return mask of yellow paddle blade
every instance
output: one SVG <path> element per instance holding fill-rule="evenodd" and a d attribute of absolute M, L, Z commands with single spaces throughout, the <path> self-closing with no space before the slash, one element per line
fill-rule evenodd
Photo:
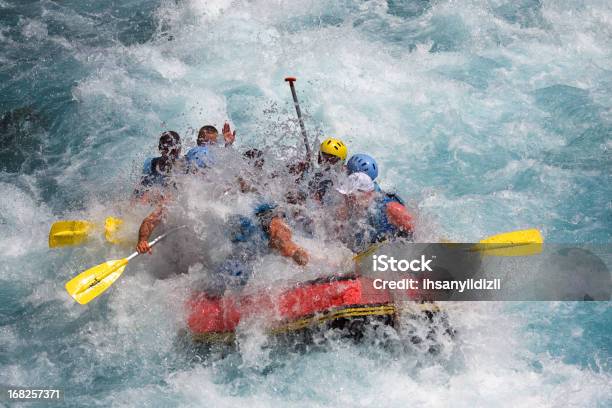
<path fill-rule="evenodd" d="M 80 304 L 86 304 L 105 291 L 109 287 L 120 277 L 128 263 L 128 259 L 124 258 L 117 260 L 112 260 L 93 267 L 81 273 L 77 276 L 66 283 L 65 287 L 68 293 Z"/>
<path fill-rule="evenodd" d="M 123 224 L 123 220 L 118 218 L 108 216 L 105 220 L 105 237 L 108 242 L 114 244 L 119 244 L 123 242 L 117 234 L 121 225 Z"/>
<path fill-rule="evenodd" d="M 497 256 L 523 256 L 537 254 L 542 252 L 543 239 L 540 232 L 536 229 L 530 229 L 504 233 L 485 238 L 475 245 L 471 250 L 480 252 L 484 255 Z"/>
<path fill-rule="evenodd" d="M 542 249 L 543 239 L 538 229 L 528 229 L 498 234 L 486 238 L 480 241 L 469 250 L 472 252 L 480 252 L 484 255 L 495 256 L 526 256 L 541 253 Z M 373 253 L 381 247 L 383 243 L 372 244 L 369 248 L 353 257 L 353 261 L 357 262 Z M 465 245 L 463 244 L 458 244 L 444 239 L 439 242 L 449 247 Z"/>
<path fill-rule="evenodd" d="M 95 225 L 87 221 L 81 220 L 73 220 L 69 221 L 59 221 L 54 223 L 50 229 L 48 242 L 50 248 L 62 247 L 72 245 L 79 245 L 83 243 L 88 239 L 90 232 L 94 229 Z"/>

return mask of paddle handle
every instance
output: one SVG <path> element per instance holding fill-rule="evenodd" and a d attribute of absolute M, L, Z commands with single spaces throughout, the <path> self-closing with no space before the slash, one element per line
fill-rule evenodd
<path fill-rule="evenodd" d="M 311 158 L 311 152 L 306 131 L 299 104 L 296 91 L 293 83 L 297 80 L 295 77 L 286 77 L 285 81 L 289 83 L 294 103 L 295 108 L 297 113 L 298 119 L 300 125 L 301 131 L 303 137 L 307 156 L 307 160 L 310 164 Z"/>
<path fill-rule="evenodd" d="M 182 225 L 171 229 L 165 233 L 157 237 L 153 240 L 148 243 L 149 247 L 153 247 L 155 245 L 164 238 L 170 234 L 171 234 L 182 228 L 186 228 L 186 225 Z M 128 262 L 129 261 L 140 255 L 140 253 L 136 251 L 126 258 Z"/>

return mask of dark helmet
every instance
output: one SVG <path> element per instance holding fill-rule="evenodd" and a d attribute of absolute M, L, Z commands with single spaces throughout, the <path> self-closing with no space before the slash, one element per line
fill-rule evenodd
<path fill-rule="evenodd" d="M 161 134 L 159 141 L 158 148 L 160 152 L 164 155 L 170 156 L 176 159 L 180 155 L 181 149 L 181 142 L 180 137 L 178 133 L 174 131 L 166 131 Z"/>

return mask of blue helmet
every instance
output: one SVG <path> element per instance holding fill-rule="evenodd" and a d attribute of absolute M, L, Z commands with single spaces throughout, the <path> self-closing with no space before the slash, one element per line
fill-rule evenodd
<path fill-rule="evenodd" d="M 213 164 L 213 161 L 210 152 L 206 146 L 196 146 L 188 151 L 186 155 L 187 160 L 190 165 L 196 165 L 197 167 L 204 168 Z"/>
<path fill-rule="evenodd" d="M 370 156 L 366 154 L 356 154 L 351 157 L 347 163 L 347 166 L 349 175 L 358 172 L 363 172 L 367 174 L 374 181 L 378 175 L 378 167 L 375 159 Z"/>

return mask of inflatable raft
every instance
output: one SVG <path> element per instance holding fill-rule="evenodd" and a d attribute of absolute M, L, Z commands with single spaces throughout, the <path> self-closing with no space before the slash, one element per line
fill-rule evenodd
<path fill-rule="evenodd" d="M 257 319 L 258 324 L 263 324 L 268 334 L 275 335 L 309 332 L 324 328 L 343 328 L 352 337 L 360 337 L 364 325 L 374 323 L 395 326 L 399 310 L 394 299 L 395 295 L 389 291 L 374 289 L 372 279 L 356 276 L 344 276 L 318 279 L 306 282 L 278 291 L 264 291 L 248 294 L 232 294 L 221 297 L 211 297 L 204 293 L 195 293 L 188 303 L 188 313 L 187 324 L 192 340 L 198 343 L 234 343 L 236 329 L 240 323 L 248 319 Z M 438 307 L 432 303 L 422 303 L 411 306 L 412 313 L 430 316 L 438 311 Z"/>

